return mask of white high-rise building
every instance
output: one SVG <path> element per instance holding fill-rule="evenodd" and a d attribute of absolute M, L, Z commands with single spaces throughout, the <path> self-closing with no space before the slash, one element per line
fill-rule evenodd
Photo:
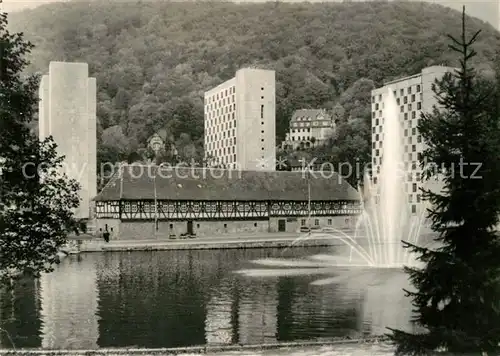
<path fill-rule="evenodd" d="M 497 30 L 500 31 L 500 0 L 497 0 Z"/>
<path fill-rule="evenodd" d="M 403 132 L 403 143 L 404 147 L 403 160 L 405 176 L 405 188 L 412 213 L 421 212 L 422 202 L 420 189 L 422 185 L 420 174 L 419 157 L 425 147 L 417 128 L 421 112 L 430 112 L 437 103 L 434 92 L 432 90 L 432 84 L 446 73 L 455 70 L 455 68 L 442 66 L 431 66 L 423 69 L 421 73 L 385 83 L 383 87 L 372 90 L 372 175 L 374 187 L 377 188 L 378 178 L 383 157 L 384 103 L 390 88 L 393 92 L 399 107 L 399 117 Z"/>
<path fill-rule="evenodd" d="M 206 92 L 204 96 L 205 106 L 205 118 L 204 135 L 205 153 L 207 157 L 213 159 L 215 164 L 221 164 L 228 168 L 246 170 L 275 170 L 276 140 L 275 97 L 275 71 L 245 68 L 237 71 L 235 77 Z"/>
<path fill-rule="evenodd" d="M 81 187 L 80 194 L 81 199 L 80 206 L 75 212 L 75 217 L 85 219 L 90 217 L 91 201 L 97 195 L 96 158 L 96 78 L 88 78 L 88 64 L 82 63 L 51 62 L 49 66 L 49 74 L 42 77 L 39 92 L 39 136 L 41 140 L 52 135 L 57 145 L 58 154 L 65 156 L 63 172 L 80 183 Z"/>

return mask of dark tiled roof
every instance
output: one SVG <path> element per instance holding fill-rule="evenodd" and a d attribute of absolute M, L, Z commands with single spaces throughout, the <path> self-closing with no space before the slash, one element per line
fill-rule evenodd
<path fill-rule="evenodd" d="M 302 120 L 308 120 L 312 121 L 316 120 L 318 116 L 323 116 L 323 120 L 330 120 L 331 118 L 327 112 L 323 109 L 299 109 L 294 112 L 291 119 L 291 122 L 299 121 L 299 118 L 306 118 Z"/>
<path fill-rule="evenodd" d="M 308 186 L 306 177 L 307 173 L 283 171 L 270 172 L 260 171 L 237 171 L 203 168 L 170 168 L 154 166 L 145 166 L 132 165 L 121 167 L 94 200 L 101 201 L 127 199 L 156 199 L 173 200 L 244 200 L 248 201 L 287 200 L 303 201 L 308 199 Z M 310 178 L 311 186 L 311 200 L 359 200 L 358 192 L 336 174 L 331 172 L 322 175 L 313 171 Z"/>

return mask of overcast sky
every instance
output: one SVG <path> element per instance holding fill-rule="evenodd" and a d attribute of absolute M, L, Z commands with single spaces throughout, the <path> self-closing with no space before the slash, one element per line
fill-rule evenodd
<path fill-rule="evenodd" d="M 439 3 L 450 6 L 456 9 L 464 5 L 466 5 L 467 12 L 472 16 L 474 16 L 491 23 L 500 30 L 500 0 L 470 0 L 466 1 L 462 0 L 427 0 L 427 1 Z M 26 8 L 32 8 L 44 4 L 54 2 L 60 2 L 65 0 L 3 0 L 3 2 L 0 6 L 3 6 L 3 10 L 7 12 L 16 11 Z M 239 0 L 242 1 L 267 1 L 265 0 Z M 124 2 L 132 0 L 120 0 Z M 339 0 L 328 0 L 331 1 L 341 1 Z M 279 0 L 283 2 L 288 0 Z M 302 1 L 300 0 L 291 0 L 294 1 Z"/>

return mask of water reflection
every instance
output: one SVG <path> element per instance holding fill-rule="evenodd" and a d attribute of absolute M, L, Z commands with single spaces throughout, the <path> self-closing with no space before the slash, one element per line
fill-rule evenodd
<path fill-rule="evenodd" d="M 97 306 L 99 298 L 96 277 L 97 277 L 96 256 L 90 255 L 83 258 L 79 256 L 71 256 L 71 262 L 62 264 L 52 273 L 43 275 L 40 279 L 41 295 L 41 318 L 43 322 L 42 333 L 42 347 L 51 349 L 58 348 L 67 348 L 71 349 L 78 348 L 92 349 L 97 348 L 98 331 Z"/>
<path fill-rule="evenodd" d="M 239 298 L 238 303 L 238 321 L 239 327 L 238 329 L 239 343 L 246 344 L 273 343 L 277 341 L 277 306 L 278 302 L 277 279 L 269 279 L 253 281 L 247 279 L 241 281 Z"/>
<path fill-rule="evenodd" d="M 206 343 L 209 345 L 216 345 L 233 344 L 233 311 L 234 305 L 233 300 L 231 297 L 233 294 L 231 281 L 225 277 L 221 282 L 217 289 L 213 290 L 208 302 L 206 310 L 205 329 Z"/>
<path fill-rule="evenodd" d="M 398 270 L 380 270 L 375 273 L 367 274 L 368 279 L 364 293 L 363 314 L 363 330 L 365 335 L 380 335 L 388 332 L 387 327 L 412 331 L 409 322 L 412 316 L 412 310 L 410 300 L 404 297 L 403 288 L 409 289 L 409 283 L 406 275 Z M 355 288 L 355 284 L 350 287 Z"/>
<path fill-rule="evenodd" d="M 7 348 L 22 346 L 27 347 L 39 347 L 41 344 L 40 334 L 41 324 L 39 298 L 40 292 L 36 282 L 31 279 L 24 279 L 17 283 L 11 291 L 0 290 L 0 348 Z"/>
<path fill-rule="evenodd" d="M 99 276 L 98 283 L 101 294 L 99 306 L 100 326 L 99 347 L 137 346 L 154 347 L 196 345 L 205 343 L 204 327 L 205 315 L 204 291 L 208 289 L 208 281 L 212 275 L 207 270 L 210 266 L 193 254 L 177 253 L 128 253 L 106 254 L 103 270 L 107 271 Z"/>
<path fill-rule="evenodd" d="M 0 324 L 10 332 L 17 347 L 74 348 L 118 347 L 132 346 L 143 347 L 172 347 L 209 344 L 215 345 L 240 343 L 247 344 L 362 335 L 385 333 L 385 326 L 404 327 L 408 324 L 410 310 L 401 292 L 406 280 L 403 274 L 384 275 L 387 271 L 370 270 L 326 286 L 310 285 L 318 276 L 248 278 L 231 272 L 252 266 L 249 261 L 260 258 L 299 257 L 326 252 L 320 248 L 288 250 L 285 257 L 282 250 L 181 251 L 86 254 L 64 260 L 54 273 L 44 276 L 39 282 L 27 281 L 10 292 L 0 294 Z M 1 347 L 12 347 L 7 337 L 0 336 Z M 347 272 L 338 269 L 339 276 Z"/>

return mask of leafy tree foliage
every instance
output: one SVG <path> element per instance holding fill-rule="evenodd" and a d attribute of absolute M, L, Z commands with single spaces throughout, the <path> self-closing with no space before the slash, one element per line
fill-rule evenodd
<path fill-rule="evenodd" d="M 277 142 L 283 141 L 293 110 L 307 108 L 330 108 L 338 119 L 339 131 L 349 131 L 348 137 L 336 139 L 324 149 L 340 153 L 334 157 L 336 162 L 346 159 L 347 151 L 363 139 L 363 153 L 357 148 L 356 158 L 369 156 L 369 124 L 370 97 L 368 88 L 381 85 L 383 80 L 415 74 L 427 65 L 452 63 L 455 57 L 446 51 L 446 37 L 441 34 L 460 29 L 460 15 L 456 11 L 428 3 L 371 2 L 296 4 L 285 3 L 239 4 L 224 2 L 149 2 L 126 3 L 109 1 L 105 2 L 51 4 L 13 15 L 14 29 L 23 31 L 37 45 L 33 52 L 31 71 L 47 71 L 49 60 L 86 61 L 98 84 L 98 102 L 97 113 L 102 142 L 99 147 L 125 160 L 132 151 L 146 148 L 148 136 L 164 128 L 171 133 L 178 152 L 191 157 L 195 147 L 197 157 L 203 157 L 203 92 L 234 76 L 236 69 L 249 66 L 276 70 Z M 490 71 L 494 58 L 492 51 L 499 43 L 500 37 L 492 28 L 486 28 L 483 37 L 477 44 L 477 62 Z M 474 30 L 486 26 L 475 19 L 472 23 Z M 183 133 L 189 135 L 190 143 L 180 138 Z M 108 141 L 110 127 L 116 140 Z M 355 134 L 360 125 L 364 132 Z M 178 147 L 179 141 L 189 149 Z M 122 138 L 115 126 L 121 127 Z"/>
<path fill-rule="evenodd" d="M 7 14 L 0 14 L 0 46 L 2 47 L 0 93 L 0 131 L 2 135 L 0 142 L 0 234 L 0 285 L 9 280 L 20 272 L 31 272 L 36 275 L 43 271 L 50 271 L 52 264 L 58 261 L 57 253 L 60 246 L 65 243 L 68 231 L 77 229 L 79 225 L 73 216 L 72 209 L 79 206 L 78 184 L 57 173 L 56 169 L 61 166 L 62 160 L 56 153 L 56 146 L 50 137 L 41 142 L 31 131 L 29 125 L 38 102 L 38 79 L 35 75 L 24 79 L 21 74 L 27 64 L 26 57 L 33 46 L 24 40 L 22 34 L 12 34 L 6 30 L 7 22 Z"/>
<path fill-rule="evenodd" d="M 422 166 L 428 179 L 438 166 L 444 181 L 444 189 L 441 193 L 424 189 L 424 197 L 433 205 L 429 212 L 433 230 L 438 233 L 439 249 L 430 249 L 406 244 L 425 264 L 423 268 L 405 268 L 416 290 L 408 293 L 412 298 L 416 313 L 414 323 L 426 330 L 415 334 L 394 330 L 391 336 L 397 345 L 396 355 L 427 355 L 441 348 L 452 354 L 481 355 L 484 351 L 491 355 L 500 353 L 500 305 L 498 297 L 500 293 L 500 243 L 496 229 L 499 220 L 500 206 L 500 113 L 498 109 L 498 84 L 482 78 L 470 63 L 476 53 L 472 48 L 478 37 L 479 31 L 469 38 L 465 25 L 465 14 L 464 10 L 462 36 L 458 39 L 450 36 L 452 43 L 450 47 L 461 56 L 459 69 L 435 83 L 434 90 L 440 107 L 422 116 L 418 128 L 428 147 L 423 153 Z M 426 161 L 437 166 L 423 166 Z"/>

